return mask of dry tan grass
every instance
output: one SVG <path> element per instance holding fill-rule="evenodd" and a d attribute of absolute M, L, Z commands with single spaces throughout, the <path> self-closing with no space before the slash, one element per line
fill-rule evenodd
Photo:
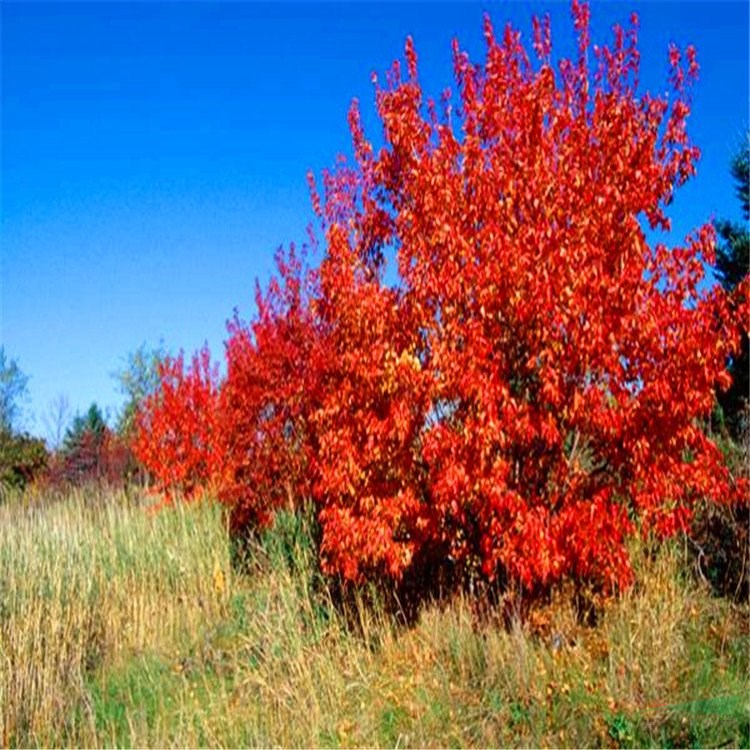
<path fill-rule="evenodd" d="M 288 515 L 251 551 L 242 573 L 231 571 L 230 549 L 219 512 L 207 504 L 147 515 L 142 502 L 121 496 L 95 499 L 80 493 L 63 502 L 39 508 L 18 505 L 0 507 L 0 716 L 3 744 L 89 746 L 569 746 L 749 743 L 750 717 L 743 697 L 748 686 L 747 613 L 709 595 L 685 575 L 678 549 L 668 547 L 652 559 L 639 550 L 638 586 L 600 611 L 596 627 L 581 624 L 568 594 L 562 591 L 525 624 L 505 628 L 499 620 L 478 622 L 471 602 L 463 597 L 426 607 L 414 627 L 402 628 L 368 597 L 354 597 L 344 613 L 318 574 L 305 527 Z"/>
<path fill-rule="evenodd" d="M 96 670 L 145 649 L 174 650 L 176 645 L 200 632 L 206 623 L 224 616 L 232 575 L 228 544 L 216 509 L 206 505 L 193 508 L 184 507 L 150 515 L 143 500 L 122 495 L 78 491 L 56 503 L 13 499 L 0 506 L 0 736 L 5 747 L 15 737 L 31 743 L 55 742 L 77 708 L 86 705 L 86 678 Z M 222 592 L 213 583 L 219 574 L 226 583 Z"/>

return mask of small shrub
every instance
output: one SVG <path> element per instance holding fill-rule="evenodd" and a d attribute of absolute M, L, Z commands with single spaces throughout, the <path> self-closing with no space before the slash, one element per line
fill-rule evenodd
<path fill-rule="evenodd" d="M 21 490 L 40 476 L 48 465 L 49 455 L 43 440 L 23 434 L 15 435 L 0 429 L 0 491 L 11 489 Z"/>

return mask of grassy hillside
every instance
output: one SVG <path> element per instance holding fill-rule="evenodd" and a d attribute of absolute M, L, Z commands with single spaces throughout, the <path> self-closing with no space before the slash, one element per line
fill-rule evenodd
<path fill-rule="evenodd" d="M 637 587 L 604 609 L 595 626 L 580 625 L 565 595 L 509 628 L 491 616 L 479 620 L 465 598 L 426 607 L 413 627 L 400 626 L 368 596 L 354 597 L 347 606 L 337 605 L 317 572 L 303 521 L 287 515 L 239 561 L 232 551 L 218 509 L 207 503 L 148 512 L 142 498 L 88 491 L 55 500 L 14 498 L 0 505 L 0 745 L 133 746 L 523 746 L 750 745 L 750 706 L 748 702 L 748 612 L 703 590 L 684 569 L 680 545 L 666 548 L 654 558 L 639 554 Z"/>

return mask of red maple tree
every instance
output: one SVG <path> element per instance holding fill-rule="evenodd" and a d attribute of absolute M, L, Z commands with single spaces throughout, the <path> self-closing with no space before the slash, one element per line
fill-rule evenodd
<path fill-rule="evenodd" d="M 737 502 L 748 489 L 733 481 L 717 448 L 700 427 L 714 404 L 715 387 L 728 385 L 726 363 L 748 318 L 746 303 L 704 283 L 704 264 L 713 260 L 715 238 L 711 224 L 700 227 L 678 247 L 649 243 L 644 229 L 669 230 L 665 209 L 675 190 L 694 174 L 698 151 L 688 140 L 689 88 L 698 71 L 694 50 L 670 49 L 669 95 L 638 95 L 637 17 L 626 30 L 615 26 L 611 45 L 591 48 L 588 5 L 571 3 L 578 43 L 576 58 L 552 63 L 549 20 L 535 20 L 532 58 L 510 25 L 499 39 L 485 19 L 486 59 L 479 67 L 454 45 L 458 108 L 447 93 L 441 107 L 423 97 L 412 40 L 406 43 L 406 72 L 396 61 L 375 94 L 385 144 L 377 151 L 363 133 L 356 101 L 349 112 L 355 160 L 323 175 L 323 195 L 313 187 L 313 203 L 322 223 L 324 253 L 318 268 L 309 270 L 294 253 L 279 259 L 279 276 L 258 299 L 259 317 L 251 325 L 233 321 L 227 346 L 227 377 L 220 390 L 203 368 L 181 381 L 177 369 L 166 370 L 163 391 L 146 406 L 138 453 L 166 487 L 191 488 L 198 480 L 215 484 L 241 524 L 264 522 L 279 505 L 311 496 L 318 505 L 323 569 L 355 581 L 372 576 L 400 577 L 415 566 L 445 566 L 519 581 L 528 590 L 542 589 L 567 576 L 592 581 L 609 590 L 629 584 L 632 574 L 625 543 L 633 534 L 667 536 L 687 528 L 695 501 Z M 389 285 L 384 272 L 389 259 L 399 280 Z"/>
<path fill-rule="evenodd" d="M 222 485 L 226 455 L 226 433 L 223 428 L 219 406 L 219 370 L 212 364 L 209 349 L 205 347 L 193 356 L 189 367 L 185 366 L 183 353 L 174 358 L 166 358 L 159 366 L 160 388 L 143 401 L 136 416 L 136 427 L 132 445 L 135 455 L 156 480 L 157 487 L 169 499 L 176 493 L 187 499 L 207 488 L 216 489 Z"/>

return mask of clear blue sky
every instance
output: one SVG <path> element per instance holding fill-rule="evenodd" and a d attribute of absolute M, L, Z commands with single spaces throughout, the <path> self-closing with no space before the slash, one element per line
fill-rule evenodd
<path fill-rule="evenodd" d="M 83 410 L 94 400 L 115 412 L 121 402 L 111 375 L 141 343 L 191 351 L 206 341 L 220 357 L 226 322 L 236 305 L 244 316 L 252 315 L 254 278 L 267 279 L 276 247 L 303 238 L 311 216 L 305 174 L 332 165 L 337 153 L 349 151 L 346 111 L 353 96 L 360 98 L 370 134 L 377 137 L 370 72 L 383 70 L 402 52 L 405 36 L 414 35 L 425 90 L 435 95 L 452 83 L 450 41 L 456 36 L 477 60 L 482 52 L 482 13 L 488 9 L 497 29 L 509 19 L 529 37 L 531 13 L 551 12 L 555 51 L 569 51 L 573 40 L 568 3 L 489 2 L 352 4 L 91 2 L 77 3 L 1 2 L 2 28 L 2 246 L 0 340 L 29 378 L 26 428 L 43 435 L 43 417 L 52 398 L 65 393 L 74 410 Z M 740 217 L 727 166 L 748 125 L 748 6 L 746 2 L 592 3 L 593 41 L 605 41 L 614 22 L 626 23 L 631 9 L 641 14 L 642 89 L 664 91 L 668 42 L 697 45 L 702 74 L 694 95 L 691 135 L 703 152 L 698 177 L 681 191 L 671 210 L 677 237 L 713 216 Z"/>

